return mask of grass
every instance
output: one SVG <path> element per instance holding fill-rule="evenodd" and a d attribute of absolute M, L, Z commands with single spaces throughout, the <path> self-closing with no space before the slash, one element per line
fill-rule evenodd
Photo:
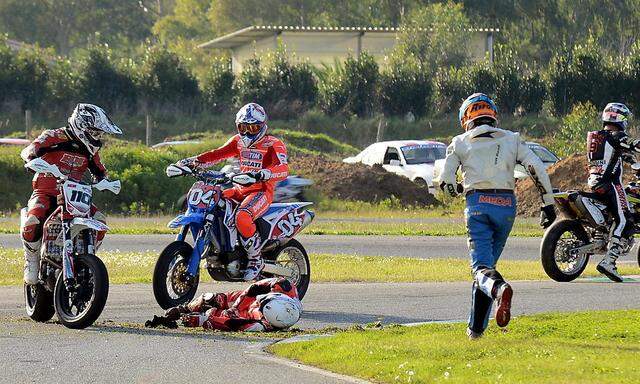
<path fill-rule="evenodd" d="M 493 325 L 482 340 L 468 341 L 464 331 L 466 324 L 431 324 L 415 327 L 391 327 L 380 330 L 353 330 L 310 341 L 290 343 L 278 343 L 270 347 L 271 351 L 279 355 L 336 372 L 385 383 L 424 383 L 428 382 L 473 383 L 640 383 L 640 366 L 636 363 L 640 349 L 640 329 L 637 325 L 640 314 L 637 310 L 550 314 L 518 317 L 504 333 Z"/>
<path fill-rule="evenodd" d="M 399 257 L 361 256 L 345 255 L 311 254 L 312 282 L 445 282 L 470 280 L 469 264 L 467 260 L 459 259 L 419 259 Z M 111 251 L 98 253 L 107 266 L 111 284 L 140 283 L 151 283 L 153 270 L 158 254 L 151 252 L 136 253 Z M 533 280 L 548 279 L 538 261 L 521 261 L 503 260 L 499 265 L 501 273 L 510 280 Z M 0 265 L 4 265 L 0 272 L 0 285 L 22 285 L 22 251 L 15 249 L 0 249 Z M 638 274 L 638 268 L 622 264 L 619 271 L 623 274 Z M 594 266 L 589 266 L 583 276 L 598 276 Z M 205 271 L 201 276 L 204 282 L 211 280 Z"/>
<path fill-rule="evenodd" d="M 428 211 L 408 212 L 397 210 L 390 210 L 386 213 L 374 214 L 364 214 L 357 211 L 349 212 L 320 212 L 317 216 L 323 220 L 316 220 L 302 233 L 314 235 L 404 235 L 427 236 L 463 236 L 467 234 L 462 217 L 458 217 L 442 215 L 436 216 Z M 132 217 L 120 216 L 107 217 L 111 234 L 130 234 L 134 235 L 149 234 L 169 234 L 177 232 L 165 226 L 173 217 L 166 216 Z M 534 219 L 517 219 L 511 236 L 522 237 L 541 237 L 543 232 Z M 0 219 L 0 233 L 9 234 L 19 234 L 19 218 L 15 217 Z M 376 221 L 366 219 L 378 219 L 387 221 Z"/>

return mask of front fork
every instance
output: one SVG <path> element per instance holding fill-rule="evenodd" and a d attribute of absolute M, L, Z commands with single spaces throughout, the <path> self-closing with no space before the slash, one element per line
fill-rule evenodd
<path fill-rule="evenodd" d="M 73 286 L 75 282 L 74 265 L 73 258 L 74 248 L 73 241 L 71 237 L 71 219 L 64 219 L 63 217 L 62 221 L 63 243 L 62 261 L 63 271 L 63 280 L 68 290 Z"/>

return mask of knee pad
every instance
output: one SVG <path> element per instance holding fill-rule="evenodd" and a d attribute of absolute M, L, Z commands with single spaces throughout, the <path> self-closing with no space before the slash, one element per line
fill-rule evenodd
<path fill-rule="evenodd" d="M 491 298 L 495 298 L 495 291 L 499 286 L 505 282 L 503 278 L 499 272 L 494 268 L 481 267 L 476 269 L 473 273 L 474 281 L 478 285 L 478 289 L 482 290 L 485 294 Z"/>
<path fill-rule="evenodd" d="M 237 212 L 236 217 L 236 226 L 241 236 L 245 238 L 249 238 L 255 234 L 256 228 L 255 224 L 253 220 L 253 216 L 246 210 L 242 209 Z"/>
<path fill-rule="evenodd" d="M 39 218 L 34 215 L 28 215 L 21 224 L 21 234 L 24 241 L 30 242 L 34 242 L 39 240 L 42 236 L 42 226 L 40 222 Z"/>

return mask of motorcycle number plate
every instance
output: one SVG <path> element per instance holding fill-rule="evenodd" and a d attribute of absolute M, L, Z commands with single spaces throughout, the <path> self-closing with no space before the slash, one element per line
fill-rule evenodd
<path fill-rule="evenodd" d="M 199 182 L 194 183 L 188 194 L 188 202 L 189 206 L 199 209 L 205 209 L 212 203 L 216 204 L 219 199 L 219 195 L 220 191 L 217 187 L 209 185 L 201 181 L 197 181 Z"/>
<path fill-rule="evenodd" d="M 75 216 L 85 216 L 89 214 L 91 206 L 92 196 L 92 190 L 90 186 L 70 181 L 66 181 L 63 185 L 63 193 L 65 201 L 66 209 L 69 213 Z"/>

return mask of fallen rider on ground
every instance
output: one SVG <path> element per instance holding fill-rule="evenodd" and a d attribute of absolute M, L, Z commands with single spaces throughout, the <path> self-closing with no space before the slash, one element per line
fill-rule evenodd
<path fill-rule="evenodd" d="M 154 328 L 160 326 L 171 328 L 178 328 L 177 320 L 181 320 L 184 327 L 201 327 L 210 330 L 256 332 L 280 330 L 288 328 L 295 324 L 299 320 L 302 310 L 302 305 L 298 297 L 296 287 L 284 278 L 272 278 L 261 280 L 252 284 L 247 289 L 220 293 L 204 293 L 187 304 L 174 307 L 167 310 L 164 316 L 154 316 L 153 320 L 147 321 L 144 326 Z"/>

